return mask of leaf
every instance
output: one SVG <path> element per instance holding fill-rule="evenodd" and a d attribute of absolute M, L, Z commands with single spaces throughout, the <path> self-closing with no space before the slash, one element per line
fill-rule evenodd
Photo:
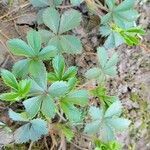
<path fill-rule="evenodd" d="M 119 46 L 124 43 L 124 39 L 122 38 L 120 34 L 114 31 L 112 31 L 110 35 L 108 37 L 104 44 L 104 46 L 108 49 L 115 48 Z"/>
<path fill-rule="evenodd" d="M 103 110 L 93 106 L 91 106 L 89 110 L 89 113 L 93 120 L 99 120 L 100 123 L 103 116 Z"/>
<path fill-rule="evenodd" d="M 2 69 L 1 71 L 1 75 L 3 80 L 6 85 L 14 89 L 15 90 L 19 89 L 18 88 L 18 83 L 15 77 L 10 71 Z"/>
<path fill-rule="evenodd" d="M 44 115 L 49 118 L 54 118 L 54 117 L 56 113 L 56 107 L 53 100 L 50 96 L 45 96 L 44 98 L 43 96 L 43 101 L 41 109 L 41 111 L 43 114 Z"/>
<path fill-rule="evenodd" d="M 68 94 L 68 95 L 62 100 L 67 102 L 70 103 L 78 105 L 83 106 L 84 106 L 88 104 L 88 92 L 85 90 L 77 90 L 79 91 L 74 91 Z"/>
<path fill-rule="evenodd" d="M 84 129 L 84 132 L 88 134 L 89 135 L 91 135 L 92 133 L 92 135 L 97 133 L 99 131 L 100 123 L 99 121 L 94 121 L 90 123 L 87 123 Z"/>
<path fill-rule="evenodd" d="M 6 93 L 0 94 L 0 100 L 11 102 L 19 100 L 19 98 L 18 100 L 19 96 L 18 93 L 12 92 L 8 93 Z"/>
<path fill-rule="evenodd" d="M 61 131 L 65 136 L 67 138 L 67 142 L 68 140 L 69 142 L 73 139 L 74 135 L 74 132 L 72 131 L 73 130 L 68 127 L 62 124 L 57 126 L 59 127 L 59 131 L 60 129 Z"/>
<path fill-rule="evenodd" d="M 74 78 L 70 78 L 68 81 L 69 91 L 71 91 L 74 87 L 75 89 L 75 87 L 77 83 L 77 78 L 73 77 Z"/>
<path fill-rule="evenodd" d="M 129 119 L 121 118 L 112 118 L 107 121 L 109 125 L 117 131 L 122 131 L 128 128 L 131 122 L 132 121 L 127 120 Z"/>
<path fill-rule="evenodd" d="M 59 34 L 61 34 L 74 28 L 78 26 L 79 26 L 79 25 L 81 21 L 81 14 L 77 11 L 73 9 L 69 9 L 71 10 L 66 11 L 62 14 L 60 23 Z"/>
<path fill-rule="evenodd" d="M 73 105 L 65 101 L 61 101 L 60 105 L 61 107 L 61 108 L 69 120 L 69 121 L 74 122 L 76 123 L 81 121 L 81 112 Z"/>
<path fill-rule="evenodd" d="M 42 43 L 47 44 L 49 42 L 50 38 L 52 38 L 54 35 L 54 33 L 50 31 L 46 30 L 39 30 L 40 36 L 41 34 Z"/>
<path fill-rule="evenodd" d="M 30 47 L 23 41 L 19 39 L 10 39 L 12 40 L 8 40 L 7 44 L 10 51 L 14 54 L 20 56 L 24 56 L 28 57 L 33 56 L 35 55 L 33 49 Z"/>
<path fill-rule="evenodd" d="M 41 138 L 42 134 L 43 135 L 49 134 L 48 133 L 47 123 L 44 120 L 40 119 L 35 119 L 17 129 L 14 134 L 15 142 L 18 143 L 22 143 L 29 142 L 29 140 L 34 141 L 36 141 Z"/>
<path fill-rule="evenodd" d="M 38 54 L 39 50 L 40 52 L 41 46 L 41 42 L 42 44 L 41 37 L 38 31 L 33 30 L 29 30 L 31 31 L 27 32 L 27 39 L 28 43 L 33 49 L 36 54 Z"/>
<path fill-rule="evenodd" d="M 39 58 L 42 60 L 50 60 L 52 57 L 56 56 L 57 53 L 57 49 L 53 46 L 48 46 L 44 48 L 40 51 L 39 56 Z"/>
<path fill-rule="evenodd" d="M 122 105 L 120 101 L 116 101 L 111 105 L 110 106 L 105 113 L 105 117 L 109 117 L 116 116 L 120 115 L 122 111 Z"/>
<path fill-rule="evenodd" d="M 109 9 L 113 9 L 113 8 L 115 5 L 115 0 L 106 0 L 106 3 L 109 8 Z"/>
<path fill-rule="evenodd" d="M 113 53 L 112 57 L 109 59 L 105 67 L 105 69 L 111 68 L 112 67 L 116 65 L 117 65 L 118 61 L 118 53 L 116 52 L 117 53 Z"/>
<path fill-rule="evenodd" d="M 9 110 L 9 117 L 14 121 L 26 121 L 28 120 L 24 118 L 21 114 L 17 113 L 10 109 Z"/>
<path fill-rule="evenodd" d="M 101 72 L 99 68 L 95 67 L 90 69 L 85 73 L 85 77 L 88 79 L 97 79 L 100 75 Z"/>
<path fill-rule="evenodd" d="M 70 0 L 72 5 L 75 6 L 79 5 L 84 1 L 82 0 Z"/>
<path fill-rule="evenodd" d="M 50 95 L 53 97 L 57 97 L 64 96 L 68 90 L 68 86 L 66 82 L 60 81 L 56 81 L 58 82 L 53 83 L 49 88 L 48 90 Z"/>
<path fill-rule="evenodd" d="M 52 62 L 54 70 L 55 73 L 58 79 L 61 79 L 63 75 L 65 67 L 65 65 L 64 58 L 62 56 L 58 55 L 53 59 L 53 61 Z"/>
<path fill-rule="evenodd" d="M 102 68 L 104 68 L 106 64 L 106 63 L 108 60 L 108 53 L 104 47 L 100 47 L 98 48 L 97 49 L 97 53 L 99 62 Z"/>
<path fill-rule="evenodd" d="M 134 26 L 134 23 L 138 16 L 138 14 L 136 10 L 134 10 L 134 5 L 135 1 L 133 0 L 134 1 L 128 0 L 124 0 L 122 3 L 117 6 L 115 6 L 113 1 L 107 1 L 107 5 L 109 6 L 110 11 L 103 17 L 102 18 L 102 24 L 105 24 L 110 21 L 113 20 L 119 27 L 124 28 L 128 28 Z"/>
<path fill-rule="evenodd" d="M 64 74 L 62 78 L 63 80 L 67 80 L 69 78 L 75 77 L 75 76 L 77 73 L 77 67 L 73 66 L 71 68 L 70 66 Z"/>
<path fill-rule="evenodd" d="M 114 133 L 112 128 L 108 125 L 105 123 L 101 125 L 100 132 L 100 136 L 102 140 L 102 141 L 107 142 L 116 140 L 115 139 L 115 133 Z"/>
<path fill-rule="evenodd" d="M 35 7 L 45 7 L 49 6 L 49 0 L 30 0 L 30 1 L 34 8 Z"/>
<path fill-rule="evenodd" d="M 27 75 L 29 66 L 29 60 L 27 59 L 22 59 L 24 60 L 17 61 L 14 65 L 12 71 L 14 75 L 18 78 L 23 78 Z"/>
<path fill-rule="evenodd" d="M 47 74 L 46 69 L 42 61 L 35 61 L 31 60 L 30 62 L 30 66 L 29 70 L 31 74 L 31 77 L 37 82 L 39 86 L 43 88 L 43 90 L 47 89 Z"/>
<path fill-rule="evenodd" d="M 18 89 L 19 87 L 18 93 L 19 91 L 19 96 L 23 98 L 29 93 L 31 87 L 31 83 L 30 80 L 24 79 L 26 80 L 21 80 L 19 83 Z"/>
<path fill-rule="evenodd" d="M 60 19 L 60 15 L 58 11 L 52 7 L 51 8 L 47 8 L 44 12 L 43 14 L 43 18 L 44 24 L 48 27 L 56 34 L 57 34 L 59 26 Z"/>
<path fill-rule="evenodd" d="M 60 37 L 60 42 L 64 52 L 68 53 L 69 54 L 80 54 L 82 51 L 82 45 L 80 40 L 76 37 L 72 35 L 64 35 Z"/>
<path fill-rule="evenodd" d="M 33 97 L 28 99 L 23 102 L 23 104 L 25 108 L 27 113 L 29 114 L 30 118 L 36 117 L 35 116 L 40 110 L 42 100 L 40 96 L 36 96 L 38 97 Z"/>
<path fill-rule="evenodd" d="M 55 73 L 51 72 L 49 72 L 48 75 L 48 81 L 58 81 L 60 79 L 57 78 Z"/>

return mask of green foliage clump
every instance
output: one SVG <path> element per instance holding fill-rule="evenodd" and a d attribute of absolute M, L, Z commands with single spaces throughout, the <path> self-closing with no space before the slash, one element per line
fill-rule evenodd
<path fill-rule="evenodd" d="M 45 136 L 49 135 L 49 131 L 53 128 L 58 131 L 59 137 L 65 136 L 68 141 L 72 141 L 76 134 L 74 129 L 85 134 L 89 134 L 95 150 L 117 150 L 121 149 L 120 145 L 116 142 L 116 137 L 117 133 L 127 129 L 130 124 L 130 120 L 121 117 L 122 111 L 122 104 L 118 97 L 109 95 L 105 86 L 108 77 L 113 77 L 117 75 L 117 64 L 119 60 L 119 53 L 113 51 L 110 56 L 108 49 L 115 48 L 124 42 L 130 46 L 140 44 L 139 35 L 145 32 L 140 28 L 135 26 L 135 22 L 138 16 L 137 11 L 133 9 L 134 1 L 129 0 L 125 0 L 121 3 L 117 5 L 115 0 L 106 0 L 106 2 L 108 13 L 101 17 L 102 21 L 100 29 L 100 33 L 107 38 L 103 46 L 97 48 L 97 57 L 98 59 L 97 66 L 88 70 L 85 74 L 86 80 L 94 80 L 97 82 L 98 86 L 91 90 L 91 89 L 82 88 L 82 84 L 78 87 L 79 80 L 77 76 L 77 67 L 75 66 L 68 67 L 62 54 L 64 53 L 73 55 L 82 53 L 82 45 L 80 39 L 71 34 L 71 30 L 79 26 L 82 19 L 81 13 L 76 10 L 71 8 L 61 13 L 57 8 L 62 2 L 62 0 L 35 0 L 30 0 L 34 7 L 41 8 L 40 12 L 42 19 L 42 23 L 50 30 L 40 29 L 38 31 L 32 30 L 27 33 L 27 43 L 20 39 L 12 39 L 7 42 L 8 47 L 13 54 L 24 58 L 15 63 L 12 69 L 12 72 L 2 69 L 1 72 L 1 76 L 5 84 L 10 88 L 10 92 L 1 94 L 0 96 L 0 100 L 12 103 L 17 102 L 22 103 L 24 108 L 17 112 L 14 112 L 11 108 L 9 111 L 9 117 L 14 121 L 19 122 L 19 127 L 14 133 L 14 138 L 16 143 L 23 143 L 31 141 L 36 141 Z M 94 96 L 97 105 L 95 106 L 89 102 L 89 97 Z M 71 4 L 78 5 L 83 1 L 81 0 L 71 0 Z M 45 61 L 49 62 L 50 72 L 45 65 Z M 0 121 L 0 127 L 5 125 Z M 98 138 L 97 142 L 95 142 L 94 138 Z"/>

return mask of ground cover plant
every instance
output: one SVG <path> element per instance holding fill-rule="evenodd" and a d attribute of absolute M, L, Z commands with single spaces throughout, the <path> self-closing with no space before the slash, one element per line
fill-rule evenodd
<path fill-rule="evenodd" d="M 86 134 L 92 143 L 92 149 L 99 150 L 121 150 L 121 144 L 117 140 L 117 134 L 127 129 L 132 121 L 122 117 L 123 107 L 121 102 L 117 96 L 110 96 L 106 87 L 107 79 L 112 78 L 117 74 L 117 64 L 119 61 L 119 53 L 114 50 L 115 48 L 124 43 L 130 46 L 140 44 L 140 36 L 144 34 L 144 32 L 140 27 L 136 26 L 136 21 L 139 15 L 137 11 L 134 8 L 134 1 L 129 0 L 125 0 L 120 3 L 114 0 L 107 0 L 103 3 L 95 3 L 95 1 L 85 1 L 87 5 L 90 9 L 91 13 L 96 13 L 96 9 L 104 7 L 106 11 L 103 16 L 99 16 L 101 20 L 101 24 L 99 26 L 99 34 L 103 36 L 106 39 L 103 45 L 97 47 L 97 66 L 86 71 L 85 74 L 85 82 L 96 81 L 97 87 L 91 89 L 82 87 L 77 71 L 78 71 L 76 66 L 67 67 L 64 55 L 72 55 L 81 54 L 83 49 L 82 43 L 79 38 L 72 34 L 71 30 L 79 26 L 82 20 L 82 14 L 77 10 L 74 9 L 84 1 L 75 0 L 69 1 L 74 7 L 66 10 L 62 13 L 59 9 L 59 7 L 64 1 L 53 0 L 55 1 L 42 0 L 44 1 L 38 0 L 37 1 L 31 0 L 32 5 L 35 7 L 40 8 L 40 23 L 38 17 L 38 23 L 45 25 L 45 29 L 31 30 L 27 33 L 27 42 L 20 39 L 14 39 L 8 40 L 7 45 L 12 54 L 23 57 L 20 61 L 16 62 L 12 68 L 12 72 L 2 69 L 1 74 L 4 83 L 10 88 L 10 92 L 4 93 L 0 95 L 0 100 L 10 103 L 21 103 L 23 107 L 20 111 L 10 109 L 8 113 L 10 118 L 15 122 L 18 122 L 18 127 L 14 132 L 14 137 L 15 143 L 19 143 L 34 142 L 42 138 L 50 135 L 51 130 L 57 131 L 61 141 L 65 138 L 67 139 L 68 143 L 73 141 L 77 133 L 82 134 Z M 89 100 L 92 95 L 95 99 L 96 103 L 92 104 Z M 49 62 L 50 71 L 46 68 L 45 61 Z M 60 149 L 64 148 L 60 143 Z M 5 126 L 2 122 L 0 126 Z"/>

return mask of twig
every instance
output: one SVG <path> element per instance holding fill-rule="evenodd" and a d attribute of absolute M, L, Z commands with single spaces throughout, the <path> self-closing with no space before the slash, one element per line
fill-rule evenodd
<path fill-rule="evenodd" d="M 61 143 L 58 149 L 59 150 L 66 150 L 66 140 L 64 135 L 62 133 L 61 135 Z"/>
<path fill-rule="evenodd" d="M 0 17 L 0 21 L 1 20 L 6 17 L 10 15 L 14 12 L 16 12 L 20 9 L 22 9 L 26 7 L 32 5 L 29 3 L 25 3 L 27 4 L 22 5 L 19 7 L 15 9 L 14 9 L 6 14 Z"/>
<path fill-rule="evenodd" d="M 29 148 L 28 149 L 28 150 L 32 150 L 32 147 L 34 142 L 32 141 L 30 144 Z"/>
<path fill-rule="evenodd" d="M 81 150 L 87 150 L 89 149 L 83 148 L 72 142 L 69 142 L 77 148 Z"/>
<path fill-rule="evenodd" d="M 49 147 L 48 146 L 46 137 L 44 137 L 44 143 L 47 150 L 49 150 Z"/>
<path fill-rule="evenodd" d="M 2 40 L 0 40 L 0 42 L 4 47 L 7 51 L 13 60 L 15 61 L 15 58 L 14 57 L 8 49 L 6 45 L 4 44 Z M 1 32 L 0 31 L 0 33 L 1 33 Z"/>
<path fill-rule="evenodd" d="M 138 45 L 143 48 L 145 49 L 143 50 L 150 51 L 149 47 L 148 49 L 146 45 L 142 44 Z"/>

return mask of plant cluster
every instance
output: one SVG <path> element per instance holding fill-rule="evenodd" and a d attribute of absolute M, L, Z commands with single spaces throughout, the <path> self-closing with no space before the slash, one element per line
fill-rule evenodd
<path fill-rule="evenodd" d="M 103 16 L 100 16 L 101 21 L 100 28 L 100 34 L 107 38 L 103 46 L 97 48 L 97 57 L 98 59 L 97 66 L 88 70 L 85 74 L 86 80 L 91 81 L 95 80 L 97 82 L 98 86 L 93 89 L 82 89 L 78 87 L 79 81 L 77 74 L 77 67 L 75 66 L 67 67 L 63 54 L 82 54 L 82 43 L 79 38 L 71 34 L 71 30 L 80 25 L 82 18 L 82 14 L 78 11 L 72 8 L 65 11 L 63 13 L 59 11 L 59 5 L 62 4 L 62 0 L 31 0 L 32 5 L 35 7 L 40 8 L 38 22 L 45 25 L 48 30 L 40 29 L 38 31 L 32 30 L 27 33 L 27 43 L 20 39 L 12 39 L 7 42 L 8 47 L 12 54 L 24 57 L 13 65 L 12 72 L 7 70 L 1 69 L 1 76 L 5 84 L 10 88 L 10 92 L 1 94 L 0 99 L 12 104 L 16 102 L 22 103 L 22 110 L 15 112 L 11 109 L 9 111 L 9 117 L 14 121 L 19 122 L 19 128 L 14 131 L 15 143 L 23 143 L 31 141 L 36 141 L 44 136 L 47 136 L 53 128 L 58 131 L 59 137 L 65 136 L 68 141 L 74 140 L 75 132 L 83 132 L 88 135 L 95 146 L 95 150 L 119 150 L 121 147 L 116 140 L 117 133 L 127 129 L 130 123 L 128 119 L 121 117 L 122 111 L 122 106 L 121 102 L 117 96 L 110 96 L 105 87 L 107 79 L 116 75 L 117 75 L 117 64 L 119 60 L 119 54 L 115 51 L 110 57 L 108 49 L 113 49 L 124 43 L 125 43 L 131 46 L 139 44 L 140 40 L 140 35 L 145 33 L 141 28 L 136 26 L 136 20 L 139 16 L 137 12 L 134 8 L 134 0 L 125 0 L 118 5 L 115 0 L 105 0 L 104 6 L 107 10 L 107 14 Z M 80 0 L 70 0 L 71 3 L 74 7 L 79 5 L 84 1 Z M 93 96 L 98 105 L 94 105 L 90 103 L 89 96 Z M 45 65 L 44 61 L 48 61 L 52 71 L 48 71 Z M 0 121 L 0 127 L 5 125 Z"/>

